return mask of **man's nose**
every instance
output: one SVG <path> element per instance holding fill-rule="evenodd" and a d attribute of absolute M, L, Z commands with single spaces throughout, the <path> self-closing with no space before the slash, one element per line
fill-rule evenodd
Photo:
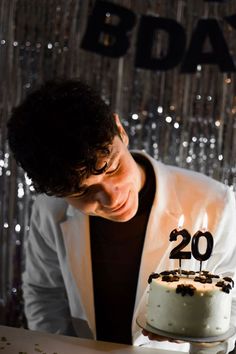
<path fill-rule="evenodd" d="M 111 208 L 116 207 L 119 203 L 121 198 L 120 197 L 120 190 L 117 186 L 112 183 L 104 183 L 99 189 L 96 194 L 96 198 L 97 200 L 102 206 Z"/>

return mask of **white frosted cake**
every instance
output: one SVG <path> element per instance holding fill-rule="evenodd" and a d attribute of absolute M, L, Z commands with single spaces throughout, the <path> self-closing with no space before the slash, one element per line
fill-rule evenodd
<path fill-rule="evenodd" d="M 231 303 L 232 299 L 231 290 L 234 284 L 232 279 L 228 277 L 221 278 L 206 271 L 196 273 L 191 271 L 181 271 L 181 276 L 178 270 L 166 271 L 159 274 L 155 273 L 151 274 L 148 281 L 150 285 L 147 308 L 147 323 L 154 328 L 171 333 L 189 337 L 198 337 L 202 338 L 221 335 L 228 331 L 230 323 Z"/>

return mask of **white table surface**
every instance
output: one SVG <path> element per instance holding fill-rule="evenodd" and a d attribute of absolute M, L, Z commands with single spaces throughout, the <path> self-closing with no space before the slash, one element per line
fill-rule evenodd
<path fill-rule="evenodd" d="M 83 339 L 75 337 L 71 337 L 54 334 L 50 334 L 42 332 L 28 330 L 4 326 L 0 326 L 0 354 L 99 354 L 103 353 L 110 354 L 166 354 L 180 354 L 180 352 L 174 351 L 137 347 L 126 345 Z"/>

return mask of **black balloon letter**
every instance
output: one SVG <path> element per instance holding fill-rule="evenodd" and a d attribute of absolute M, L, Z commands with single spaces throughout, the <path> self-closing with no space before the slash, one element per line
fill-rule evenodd
<path fill-rule="evenodd" d="M 229 0 L 203 0 L 206 2 L 226 2 Z"/>
<path fill-rule="evenodd" d="M 235 14 L 233 15 L 224 17 L 225 20 L 235 29 L 236 29 L 236 16 Z"/>
<path fill-rule="evenodd" d="M 181 61 L 184 51 L 186 39 L 184 28 L 174 20 L 166 18 L 157 17 L 149 16 L 142 16 L 140 23 L 138 34 L 137 49 L 135 66 L 146 69 L 157 70 L 162 71 L 170 69 L 177 65 Z M 164 56 L 157 57 L 153 57 L 153 45 L 155 34 L 159 31 L 163 31 L 167 32 L 168 36 L 167 51 Z"/>
<path fill-rule="evenodd" d="M 104 1 L 96 1 L 93 11 L 89 18 L 86 31 L 81 44 L 81 48 L 107 56 L 112 57 L 120 57 L 124 55 L 129 47 L 129 39 L 127 35 L 128 31 L 132 29 L 135 23 L 136 18 L 135 14 L 131 11 L 121 6 L 111 3 Z M 107 13 L 110 17 L 114 16 L 118 18 L 118 24 L 113 24 L 107 21 Z M 104 36 L 108 37 L 108 41 L 104 41 Z M 103 37 L 103 40 L 100 39 Z"/>
<path fill-rule="evenodd" d="M 198 64 L 217 64 L 219 67 L 221 72 L 229 72 L 236 71 L 234 64 L 223 35 L 218 24 L 217 20 L 213 19 L 201 19 L 198 23 L 196 28 L 193 33 L 187 54 L 183 62 L 181 71 L 184 73 L 191 73 L 195 72 Z M 208 37 L 212 48 L 212 50 L 208 51 L 203 51 L 203 47 L 205 42 Z"/>

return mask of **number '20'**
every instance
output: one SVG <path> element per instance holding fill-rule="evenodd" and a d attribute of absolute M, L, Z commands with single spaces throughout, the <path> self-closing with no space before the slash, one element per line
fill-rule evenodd
<path fill-rule="evenodd" d="M 200 261 L 204 261 L 208 259 L 211 255 L 213 247 L 214 241 L 212 236 L 210 232 L 197 231 L 192 238 L 188 231 L 186 229 L 178 230 L 176 229 L 171 232 L 170 237 L 170 241 L 176 241 L 179 236 L 183 237 L 182 238 L 181 242 L 170 252 L 170 257 L 168 258 L 175 259 L 190 259 L 192 254 L 194 258 Z M 200 253 L 199 246 L 199 242 L 202 237 L 206 238 L 207 244 L 206 249 L 204 253 Z M 191 252 L 189 251 L 182 251 L 191 241 Z"/>

